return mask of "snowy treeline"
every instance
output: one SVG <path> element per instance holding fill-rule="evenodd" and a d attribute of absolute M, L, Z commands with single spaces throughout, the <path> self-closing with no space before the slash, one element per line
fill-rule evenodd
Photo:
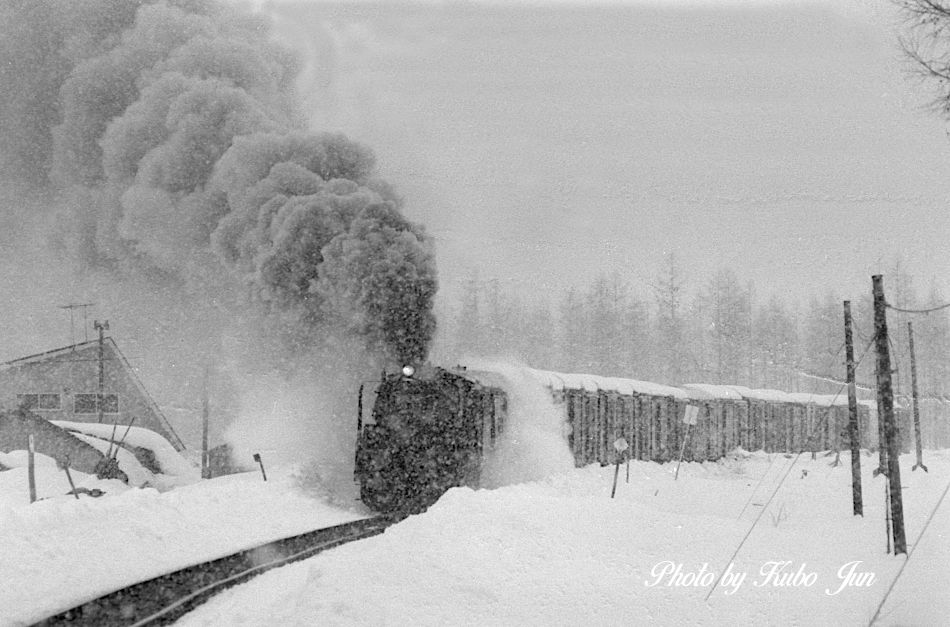
<path fill-rule="evenodd" d="M 448 316 L 443 316 L 442 341 L 434 358 L 449 361 L 478 356 L 517 359 L 537 368 L 635 378 L 669 384 L 692 382 L 734 384 L 797 391 L 835 391 L 838 386 L 821 378 L 844 380 L 843 296 L 830 292 L 813 296 L 806 302 L 792 302 L 775 294 L 764 298 L 752 283 L 746 282 L 730 269 L 720 269 L 703 285 L 690 289 L 687 277 L 676 258 L 670 255 L 645 289 L 638 290 L 619 273 L 601 274 L 585 287 L 565 287 L 548 302 L 529 302 L 518 294 L 503 290 L 497 280 L 471 278 Z M 926 396 L 950 393 L 950 319 L 945 312 L 912 316 L 890 310 L 888 316 L 898 394 L 911 393 L 907 321 L 913 321 L 920 393 Z M 869 279 L 867 293 L 853 299 L 855 357 L 861 359 L 857 383 L 872 386 L 874 382 L 873 349 L 866 352 L 874 330 Z M 884 276 L 888 302 L 901 308 L 924 308 L 946 302 L 936 287 L 921 292 L 897 260 Z"/>

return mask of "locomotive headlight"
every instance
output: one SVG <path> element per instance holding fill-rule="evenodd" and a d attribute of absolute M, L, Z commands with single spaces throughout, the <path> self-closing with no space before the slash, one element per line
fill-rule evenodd
<path fill-rule="evenodd" d="M 402 374 L 406 377 L 411 377 L 413 376 L 415 372 L 415 368 L 413 366 L 409 365 L 405 365 L 402 369 Z"/>

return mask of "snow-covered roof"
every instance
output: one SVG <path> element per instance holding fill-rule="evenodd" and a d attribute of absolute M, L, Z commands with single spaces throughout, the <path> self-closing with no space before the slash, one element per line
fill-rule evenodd
<path fill-rule="evenodd" d="M 767 389 L 753 389 L 743 386 L 726 386 L 731 388 L 745 398 L 752 400 L 760 400 L 769 402 L 792 403 L 798 402 L 787 393 L 779 390 Z"/>
<path fill-rule="evenodd" d="M 123 425 L 116 426 L 108 424 L 78 422 L 54 420 L 50 422 L 71 432 L 79 432 L 102 439 L 120 441 L 128 445 L 151 450 L 163 473 L 197 480 L 199 476 L 198 470 L 182 457 L 174 447 L 161 435 L 148 429 L 140 427 Z"/>
<path fill-rule="evenodd" d="M 463 376 L 469 380 L 487 387 L 493 387 L 502 388 L 505 380 L 501 374 L 483 369 L 466 369 L 459 371 Z"/>
<path fill-rule="evenodd" d="M 709 384 L 687 384 L 682 386 L 690 398 L 700 400 L 708 400 L 712 399 L 727 400 L 743 400 L 744 398 L 740 393 L 728 386 Z"/>
<path fill-rule="evenodd" d="M 92 340 L 31 355 L 4 362 L 0 366 L 0 370 L 5 370 L 9 368 L 26 364 L 43 362 L 63 355 L 98 346 L 98 340 Z M 114 346 L 114 342 L 109 336 L 103 340 Z"/>
<path fill-rule="evenodd" d="M 793 401 L 803 404 L 812 404 L 823 407 L 838 406 L 848 406 L 848 399 L 846 395 L 830 395 L 806 393 L 791 393 L 787 394 L 795 400 Z"/>
<path fill-rule="evenodd" d="M 614 392 L 627 395 L 636 394 L 684 399 L 688 396 L 683 390 L 674 387 L 632 379 L 612 377 L 604 377 L 588 374 L 566 373 L 538 370 L 529 371 L 544 385 L 556 391 L 569 390 L 583 390 L 591 392 Z"/>

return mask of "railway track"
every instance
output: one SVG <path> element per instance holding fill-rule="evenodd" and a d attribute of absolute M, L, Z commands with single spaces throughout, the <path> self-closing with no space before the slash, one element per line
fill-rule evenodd
<path fill-rule="evenodd" d="M 227 556 L 188 567 L 128 586 L 82 604 L 38 622 L 37 626 L 81 625 L 98 626 L 149 626 L 170 624 L 217 593 L 247 580 L 270 569 L 288 564 L 350 542 L 379 534 L 400 519 L 393 516 L 379 516 L 324 528 L 268 543 Z"/>

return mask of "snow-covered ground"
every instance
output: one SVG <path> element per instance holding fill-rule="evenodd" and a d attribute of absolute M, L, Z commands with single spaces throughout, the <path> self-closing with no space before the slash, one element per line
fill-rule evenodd
<path fill-rule="evenodd" d="M 107 493 L 99 498 L 66 496 L 68 481 L 52 459 L 37 456 L 37 495 L 42 501 L 29 505 L 26 469 L 20 466 L 26 456 L 17 452 L 3 455 L 0 462 L 14 468 L 0 473 L 0 594 L 0 627 L 29 624 L 111 591 L 142 580 L 274 540 L 366 516 L 358 504 L 350 512 L 310 497 L 300 489 L 289 470 L 268 469 L 268 482 L 263 482 L 260 473 L 248 473 L 199 482 L 162 493 L 156 490 L 131 488 L 118 481 L 101 481 L 81 473 L 72 473 L 77 485 L 89 488 L 97 487 Z"/>
<path fill-rule="evenodd" d="M 685 464 L 674 482 L 675 464 L 631 463 L 629 484 L 622 467 L 616 499 L 609 498 L 614 469 L 592 466 L 532 482 L 489 490 L 453 489 L 426 513 L 408 518 L 383 534 L 268 573 L 219 595 L 178 622 L 183 625 L 470 625 L 691 624 L 867 624 L 906 558 L 885 554 L 884 479 L 871 477 L 877 456 L 862 456 L 865 518 L 851 516 L 850 469 L 847 453 L 838 468 L 829 466 L 830 458 L 790 457 L 757 453 L 715 463 Z M 25 469 L 17 467 L 0 473 L 0 625 L 24 625 L 124 585 L 274 539 L 361 517 L 365 510 L 336 508 L 301 490 L 289 471 L 271 470 L 266 484 L 257 472 L 205 481 L 161 493 L 76 474 L 76 483 L 108 492 L 102 499 L 63 497 L 68 484 L 51 459 L 38 461 L 39 503 L 27 504 Z M 880 625 L 938 625 L 950 615 L 950 496 L 936 513 L 881 614 Z M 913 547 L 950 478 L 950 451 L 924 451 L 929 473 L 911 471 L 912 456 L 901 459 L 908 546 Z M 711 585 L 724 570 L 731 575 L 705 600 Z M 763 513 L 739 553 L 731 557 L 759 514 Z M 8 466 L 20 466 L 17 452 L 0 458 Z M 842 576 L 853 566 L 853 584 L 842 587 Z M 762 509 L 785 476 L 770 505 Z"/>
<path fill-rule="evenodd" d="M 183 625 L 530 625 L 642 624 L 867 625 L 905 559 L 885 553 L 884 479 L 870 476 L 878 458 L 862 455 L 865 517 L 853 518 L 848 454 L 840 467 L 829 467 L 830 458 L 803 455 L 796 463 L 784 456 L 759 454 L 720 463 L 683 464 L 678 481 L 673 480 L 675 464 L 632 463 L 628 485 L 622 467 L 616 499 L 609 498 L 613 468 L 590 467 L 532 483 L 487 490 L 453 489 L 425 514 L 412 517 L 379 535 L 273 571 L 223 593 L 178 622 Z M 937 512 L 882 611 L 879 625 L 945 625 L 950 614 L 950 497 Z M 950 451 L 924 452 L 930 472 L 911 471 L 912 457 L 901 458 L 908 547 L 913 547 L 950 478 Z M 709 587 L 723 571 L 730 573 L 708 598 Z M 760 513 L 761 517 L 734 558 L 730 558 Z M 766 512 L 763 507 L 782 478 L 786 477 Z"/>

